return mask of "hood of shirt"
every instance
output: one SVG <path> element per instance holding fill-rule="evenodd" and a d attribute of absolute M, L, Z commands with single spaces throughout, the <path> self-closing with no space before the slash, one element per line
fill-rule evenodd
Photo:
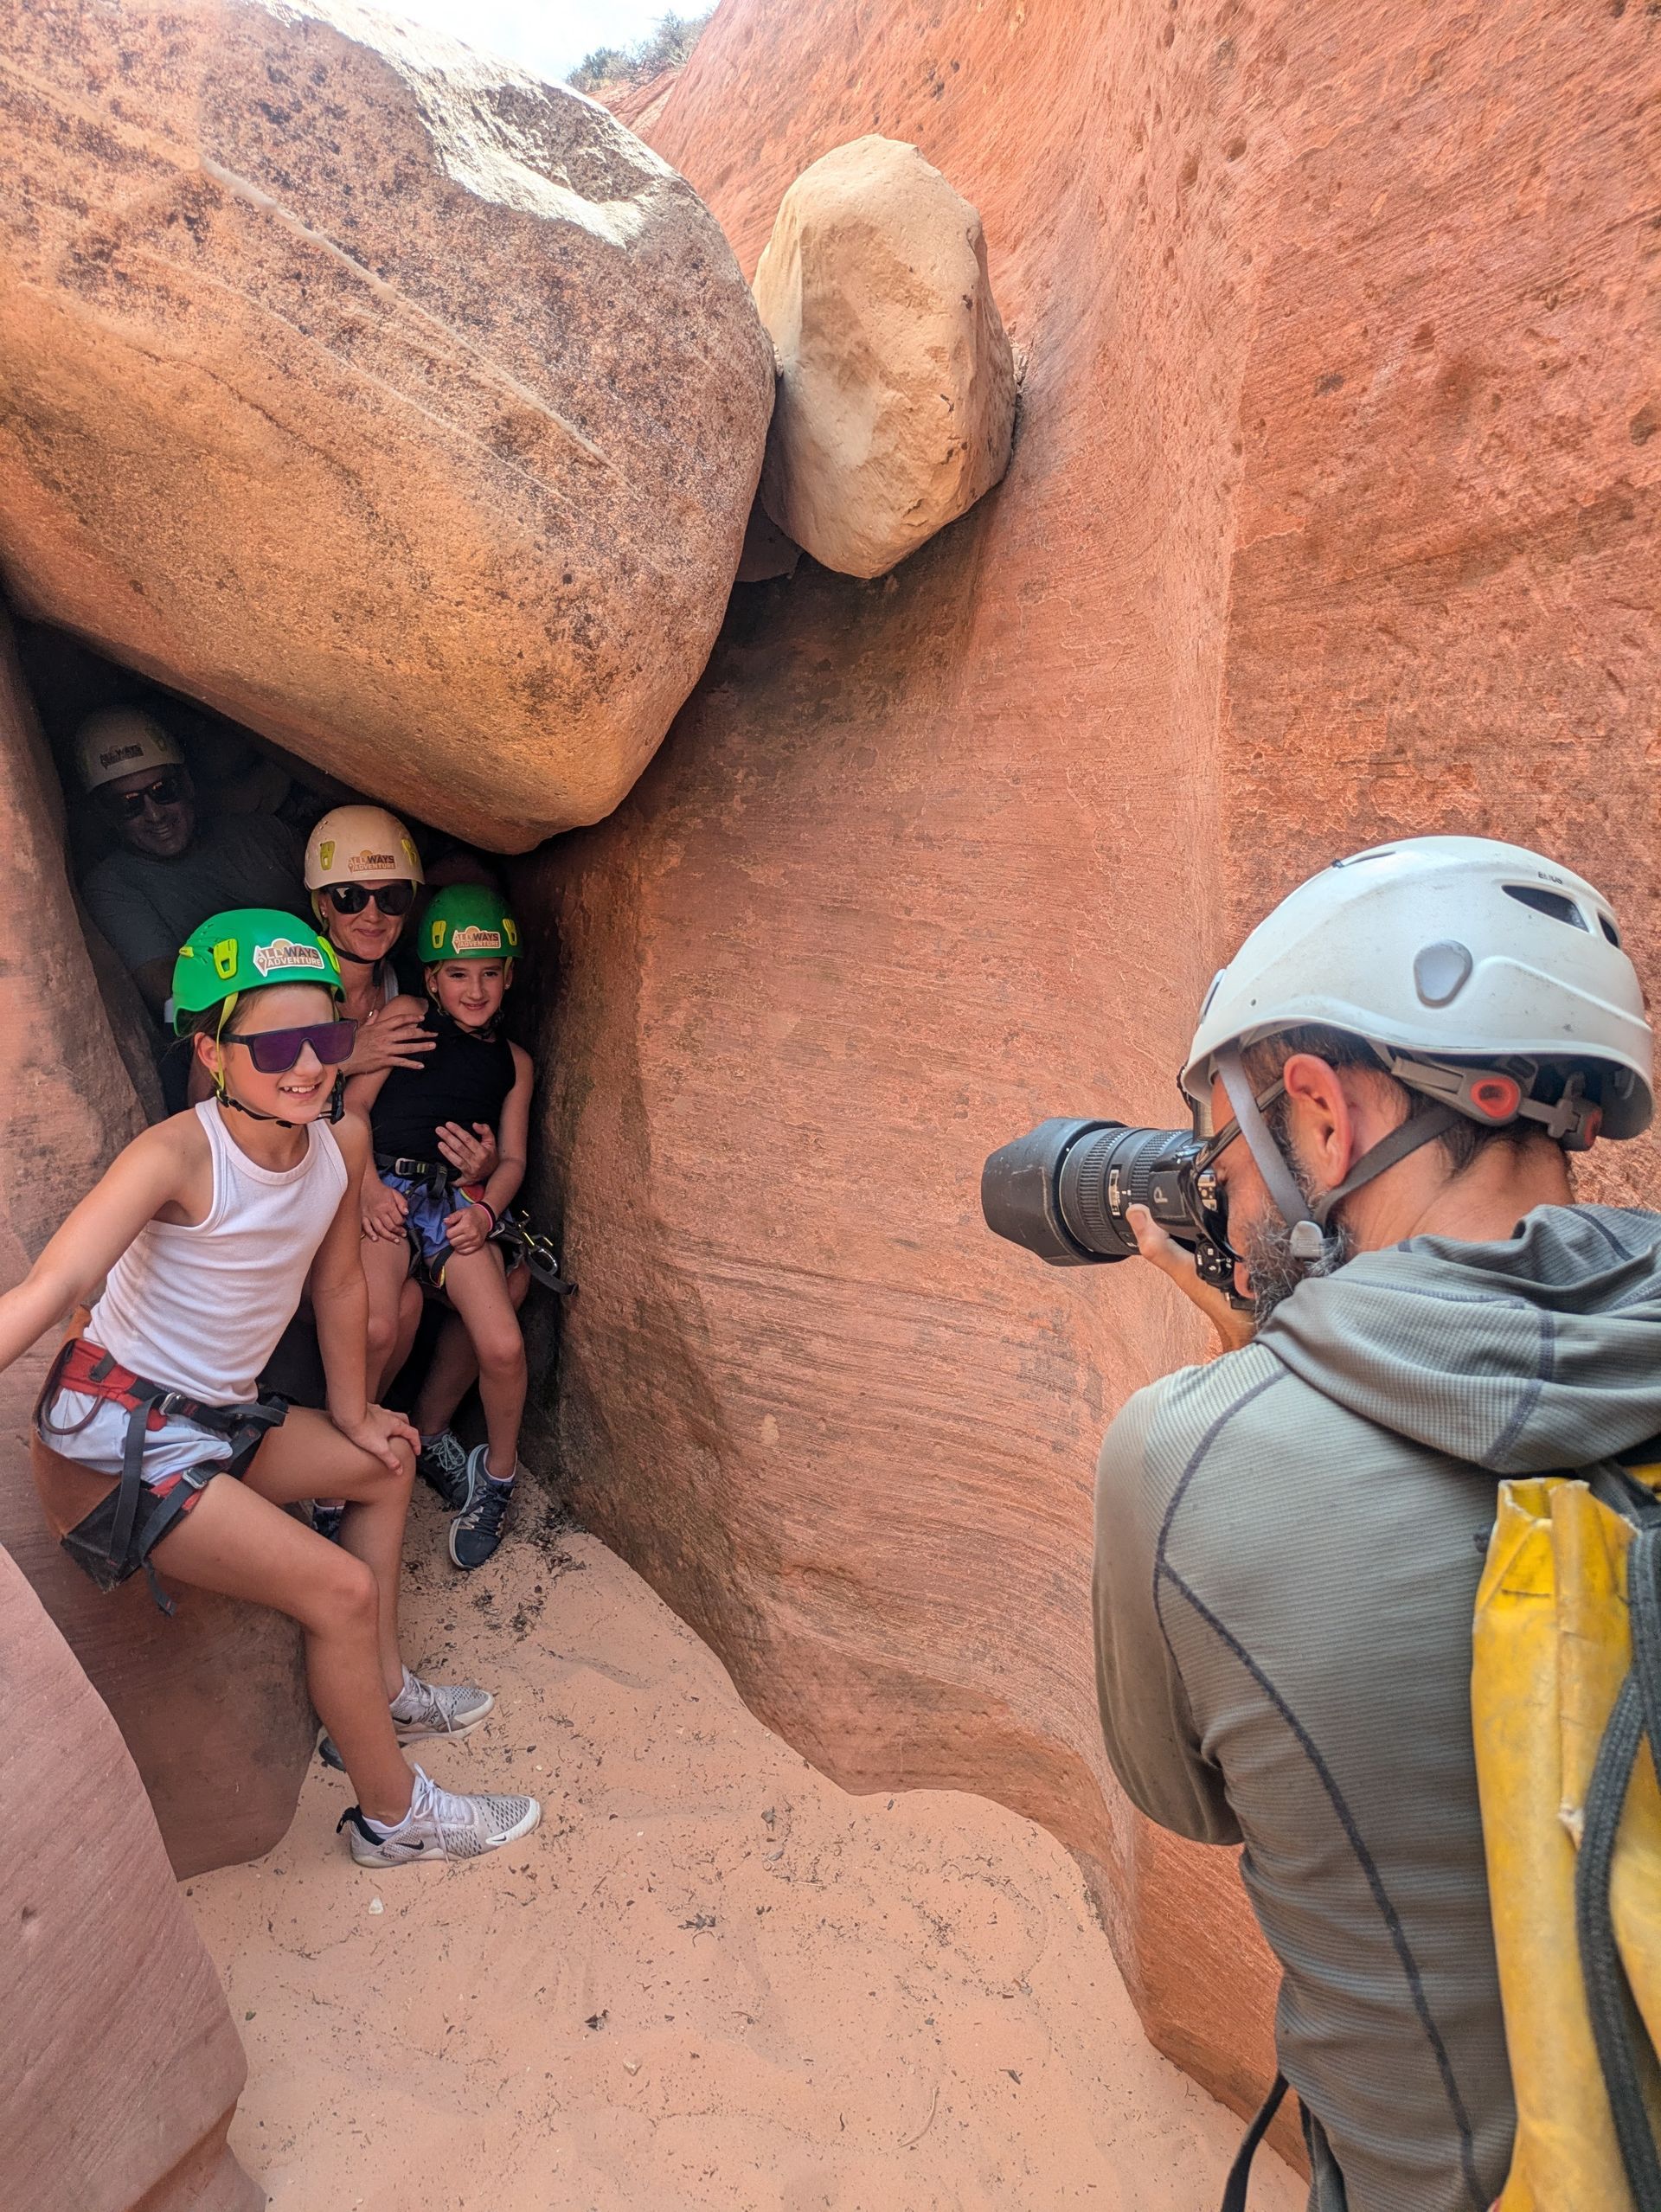
<path fill-rule="evenodd" d="M 1429 1236 L 1358 1256 L 1331 1276 L 1306 1280 L 1268 1318 L 1256 1341 L 1309 1385 L 1382 1427 L 1501 1476 L 1543 1473 L 1606 1460 L 1661 1435 L 1661 1217 L 1642 1211 L 1584 1205 L 1536 1209 L 1505 1241 L 1475 1244 Z"/>

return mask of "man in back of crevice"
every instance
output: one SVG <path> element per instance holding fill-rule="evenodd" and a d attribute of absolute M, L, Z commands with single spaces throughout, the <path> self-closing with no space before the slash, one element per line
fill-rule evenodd
<path fill-rule="evenodd" d="M 112 708 L 91 715 L 77 732 L 74 752 L 82 786 L 107 817 L 120 843 L 87 871 L 81 894 L 96 924 L 131 973 L 151 1012 L 159 1018 L 170 995 L 174 963 L 180 946 L 209 913 L 255 906 L 306 914 L 299 839 L 289 826 L 269 814 L 239 814 L 199 823 L 192 780 L 181 748 L 154 718 L 134 708 Z"/>
<path fill-rule="evenodd" d="M 1182 1078 L 1222 1186 L 1236 1290 L 1255 1300 L 1250 1318 L 1198 1279 L 1193 1257 L 1136 1209 L 1138 1247 L 1214 1320 L 1224 1355 L 1138 1391 L 1115 1420 L 1102 1451 L 1097 1494 L 1095 1619 L 1100 1705 L 1111 1763 L 1132 1800 L 1159 1824 L 1201 1841 L 1245 1843 L 1242 1878 L 1283 1973 L 1276 2028 L 1280 2067 L 1303 2103 L 1318 2212 L 1487 2212 L 1506 2181 L 1515 2119 L 1490 1914 L 1470 1705 L 1473 1603 L 1501 1478 L 1607 1462 L 1661 1433 L 1661 1217 L 1574 1202 L 1568 1154 L 1643 1131 L 1651 1117 L 1651 1042 L 1639 984 L 1607 902 L 1586 882 L 1534 854 L 1482 839 L 1424 838 L 1356 856 L 1299 887 L 1254 933 L 1209 992 Z"/>

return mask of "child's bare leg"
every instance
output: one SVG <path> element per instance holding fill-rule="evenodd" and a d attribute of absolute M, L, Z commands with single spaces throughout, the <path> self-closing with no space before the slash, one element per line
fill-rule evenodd
<path fill-rule="evenodd" d="M 394 1364 L 398 1348 L 403 1291 L 411 1273 L 412 1258 L 408 1242 L 401 1235 L 395 1240 L 363 1238 L 359 1249 L 369 1292 L 368 1374 L 371 1392 L 377 1395 L 397 1369 Z"/>
<path fill-rule="evenodd" d="M 343 1435 L 324 1414 L 306 1408 L 293 1408 L 282 1426 L 270 1433 L 248 1471 L 247 1485 L 278 1505 L 313 1496 L 319 1484 L 349 1501 L 340 1539 L 341 1547 L 372 1571 L 378 1598 L 377 1646 L 386 1697 L 395 1697 L 402 1687 L 403 1671 L 397 1625 L 403 1536 L 414 1477 L 414 1461 L 404 1446 L 397 1449 L 404 1472 L 398 1477 Z"/>
<path fill-rule="evenodd" d="M 496 1247 L 487 1246 L 474 1253 L 452 1255 L 445 1267 L 444 1291 L 464 1324 L 478 1363 L 480 1395 L 490 1443 L 484 1465 L 497 1479 L 510 1480 L 516 1468 L 518 1436 L 526 1392 L 526 1365 L 523 1342 L 513 1299 L 508 1290 L 503 1258 Z"/>
<path fill-rule="evenodd" d="M 387 1826 L 401 1822 L 409 1811 L 414 1777 L 395 1738 L 388 1701 L 379 1643 L 379 1595 L 375 1577 L 365 1562 L 325 1542 L 241 1482 L 221 1475 L 210 1482 L 196 1505 L 154 1548 L 157 1568 L 180 1581 L 273 1607 L 298 1620 L 305 1632 L 308 1683 L 312 1702 L 336 1744 L 366 1817 Z M 394 1477 L 380 1470 L 388 1486 L 397 1487 Z"/>
<path fill-rule="evenodd" d="M 413 1274 L 407 1278 L 401 1290 L 394 1343 L 375 1388 L 382 1396 L 401 1372 L 414 1348 L 421 1321 L 424 1302 L 420 1286 Z"/>
<path fill-rule="evenodd" d="M 411 1418 L 423 1436 L 428 1439 L 450 1425 L 465 1395 L 478 1378 L 478 1364 L 465 1324 L 457 1312 L 446 1314 Z M 529 1268 L 522 1262 L 507 1273 L 507 1288 L 516 1311 L 522 1306 L 532 1280 Z"/>

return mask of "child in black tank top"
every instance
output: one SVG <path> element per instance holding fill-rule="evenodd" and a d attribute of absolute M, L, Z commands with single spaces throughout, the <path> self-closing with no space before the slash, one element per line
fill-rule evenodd
<path fill-rule="evenodd" d="M 352 1079 L 347 1106 L 369 1120 L 377 1177 L 364 1184 L 362 1258 L 370 1296 L 370 1357 L 381 1362 L 380 1387 L 395 1372 L 401 1298 L 413 1268 L 455 1309 L 476 1355 L 489 1442 L 464 1456 L 446 1434 L 424 1439 L 423 1465 L 435 1459 L 456 1510 L 448 1537 L 452 1560 L 466 1569 L 483 1564 L 496 1550 L 517 1467 L 517 1440 L 526 1387 L 525 1355 L 515 1305 L 523 1279 L 510 1286 L 501 1243 L 524 1170 L 533 1077 L 529 1055 L 500 1035 L 498 1024 L 520 933 L 497 894 L 479 886 L 459 885 L 441 891 L 422 915 L 417 933 L 436 1042 L 423 1066 Z M 497 1162 L 482 1182 L 464 1182 L 445 1156 L 439 1133 L 447 1124 L 492 1141 Z M 440 1451 L 447 1442 L 457 1465 L 450 1468 Z"/>

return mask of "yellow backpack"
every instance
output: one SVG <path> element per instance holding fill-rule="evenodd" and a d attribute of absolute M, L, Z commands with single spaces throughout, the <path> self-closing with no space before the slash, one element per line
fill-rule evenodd
<path fill-rule="evenodd" d="M 1518 2118 L 1511 2170 L 1495 2212 L 1661 2212 L 1661 1465 L 1621 1471 L 1626 1510 L 1602 1504 L 1582 1478 L 1558 1476 L 1504 1482 L 1475 1609 L 1472 1700 L 1478 1775 L 1506 2036 Z"/>

